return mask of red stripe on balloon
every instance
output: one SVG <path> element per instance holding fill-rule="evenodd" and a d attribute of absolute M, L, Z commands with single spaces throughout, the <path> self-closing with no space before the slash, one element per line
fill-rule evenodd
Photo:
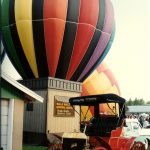
<path fill-rule="evenodd" d="M 104 72 L 110 80 L 111 84 L 112 85 L 116 84 L 117 81 L 116 80 L 113 75 L 111 71 L 107 69 L 107 70 L 104 71 Z"/>
<path fill-rule="evenodd" d="M 103 63 L 99 65 L 96 69 L 98 73 L 103 72 L 107 69 L 109 68 Z"/>
<path fill-rule="evenodd" d="M 96 69 L 97 72 L 99 73 L 103 72 L 101 73 L 105 73 L 105 74 L 108 78 L 109 80 L 110 78 L 111 85 L 113 85 L 117 82 L 114 77 L 110 69 L 108 69 L 107 65 L 103 64 L 99 65 Z"/>
<path fill-rule="evenodd" d="M 67 74 L 66 79 L 70 79 L 78 66 L 80 63 L 87 50 L 93 36 L 98 19 L 99 11 L 99 0 L 81 0 L 80 13 L 78 28 L 76 38 L 72 55 L 69 67 Z"/>
<path fill-rule="evenodd" d="M 54 77 L 55 75 L 56 70 L 59 58 L 61 48 L 63 39 L 64 32 L 66 20 L 67 11 L 67 7 L 68 1 L 66 0 L 45 0 L 44 3 L 44 25 L 45 41 L 47 57 L 48 64 L 50 77 L 51 76 Z"/>

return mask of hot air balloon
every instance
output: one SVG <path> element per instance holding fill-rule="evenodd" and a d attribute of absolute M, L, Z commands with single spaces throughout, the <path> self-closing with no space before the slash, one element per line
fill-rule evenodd
<path fill-rule="evenodd" d="M 82 96 L 90 95 L 105 94 L 111 93 L 115 94 L 120 95 L 120 91 L 117 80 L 115 78 L 112 72 L 104 62 L 100 64 L 87 79 L 83 82 L 82 87 Z M 100 111 L 102 114 L 115 115 L 113 111 L 112 110 L 114 109 L 115 105 L 116 104 L 112 103 L 110 104 L 104 104 L 100 105 Z M 82 113 L 83 111 L 82 121 L 83 119 L 83 115 L 84 117 L 86 113 L 86 119 L 89 120 L 92 116 L 93 112 L 93 108 L 91 106 L 90 109 L 87 107 L 82 107 Z M 87 110 L 89 109 L 90 111 Z"/>
<path fill-rule="evenodd" d="M 0 34 L 0 47 L 1 45 L 0 50 L 0 64 L 2 64 L 6 54 L 5 48 L 1 37 L 1 32 Z"/>
<path fill-rule="evenodd" d="M 75 81 L 83 81 L 95 68 L 104 58 L 108 51 L 114 38 L 115 28 L 113 7 L 110 0 L 35 0 L 2 0 L 2 33 L 6 46 L 7 53 L 12 63 L 23 79 L 28 79 L 46 77 L 53 77 Z"/>

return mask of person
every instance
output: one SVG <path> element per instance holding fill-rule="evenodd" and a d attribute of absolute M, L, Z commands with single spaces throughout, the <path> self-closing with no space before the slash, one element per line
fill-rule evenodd
<path fill-rule="evenodd" d="M 139 118 L 139 121 L 142 127 L 143 127 L 143 119 L 141 115 Z"/>
<path fill-rule="evenodd" d="M 149 126 L 150 124 L 149 123 L 149 119 L 150 118 L 146 117 L 143 123 L 143 128 L 145 128 Z"/>

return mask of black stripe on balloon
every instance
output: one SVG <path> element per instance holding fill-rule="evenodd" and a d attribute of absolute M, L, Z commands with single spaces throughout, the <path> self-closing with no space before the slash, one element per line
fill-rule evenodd
<path fill-rule="evenodd" d="M 88 72 L 80 81 L 81 82 L 82 82 L 96 69 L 100 64 L 103 60 L 105 56 L 108 52 L 111 47 L 112 44 L 114 39 L 115 33 L 115 27 L 113 27 L 112 33 L 109 41 L 105 49 L 100 57 Z"/>
<path fill-rule="evenodd" d="M 82 72 L 86 66 L 92 55 L 98 43 L 99 39 L 101 35 L 101 31 L 98 30 L 102 30 L 104 24 L 105 6 L 105 2 L 104 0 L 100 0 L 99 3 L 99 11 L 100 9 L 99 13 L 98 20 L 96 27 L 96 29 L 94 33 L 93 37 L 87 50 L 82 60 L 81 61 L 81 62 L 74 73 L 71 78 L 72 81 L 76 81 L 79 77 Z"/>
<path fill-rule="evenodd" d="M 9 23 L 10 25 L 15 23 L 15 19 L 14 8 L 14 2 L 15 4 L 14 0 L 9 0 L 9 15 L 10 15 L 9 19 Z"/>
<path fill-rule="evenodd" d="M 0 65 L 3 61 L 6 53 L 5 54 L 5 50 L 4 49 L 0 55 Z"/>
<path fill-rule="evenodd" d="M 6 54 L 6 49 L 5 51 L 6 47 L 5 43 L 2 37 L 2 32 L 0 30 L 0 44 L 2 44 L 1 48 L 0 59 L 0 65 L 2 63 L 4 59 Z"/>
<path fill-rule="evenodd" d="M 10 3 L 9 8 L 9 16 L 10 16 L 9 18 L 10 30 L 12 38 L 14 44 L 18 59 L 19 59 L 20 63 L 20 64 L 24 70 L 24 73 L 25 71 L 27 77 L 30 78 L 34 78 L 34 75 L 25 56 L 21 43 L 19 37 L 17 30 L 16 24 L 15 24 L 12 23 L 16 23 L 15 22 L 15 18 L 14 7 L 15 1 L 13 0 L 9 0 Z M 21 74 L 22 77 L 25 76 Z M 10 25 L 12 24 L 13 24 L 14 25 Z M 19 70 L 18 71 L 20 74 Z"/>
<path fill-rule="evenodd" d="M 44 1 L 42 0 L 33 0 L 32 7 L 32 18 L 33 34 L 33 39 L 34 43 L 35 53 L 36 58 L 37 66 L 39 77 L 47 77 L 49 74 L 47 60 L 46 54 L 45 41 L 44 33 L 43 16 L 43 5 Z"/>
<path fill-rule="evenodd" d="M 80 6 L 80 0 L 69 0 L 68 2 L 67 19 L 66 25 L 65 28 L 64 36 L 61 50 L 59 59 L 57 68 L 55 77 L 65 79 L 68 69 L 72 53 L 75 39 L 77 30 L 77 26 L 79 14 Z"/>

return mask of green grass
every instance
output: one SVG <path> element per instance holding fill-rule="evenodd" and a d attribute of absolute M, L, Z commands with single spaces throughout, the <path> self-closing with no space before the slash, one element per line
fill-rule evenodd
<path fill-rule="evenodd" d="M 46 150 L 46 147 L 38 146 L 23 146 L 23 150 Z"/>
<path fill-rule="evenodd" d="M 38 146 L 23 146 L 23 150 L 46 150 L 46 147 Z M 149 150 L 150 150 L 150 145 L 148 149 Z"/>

